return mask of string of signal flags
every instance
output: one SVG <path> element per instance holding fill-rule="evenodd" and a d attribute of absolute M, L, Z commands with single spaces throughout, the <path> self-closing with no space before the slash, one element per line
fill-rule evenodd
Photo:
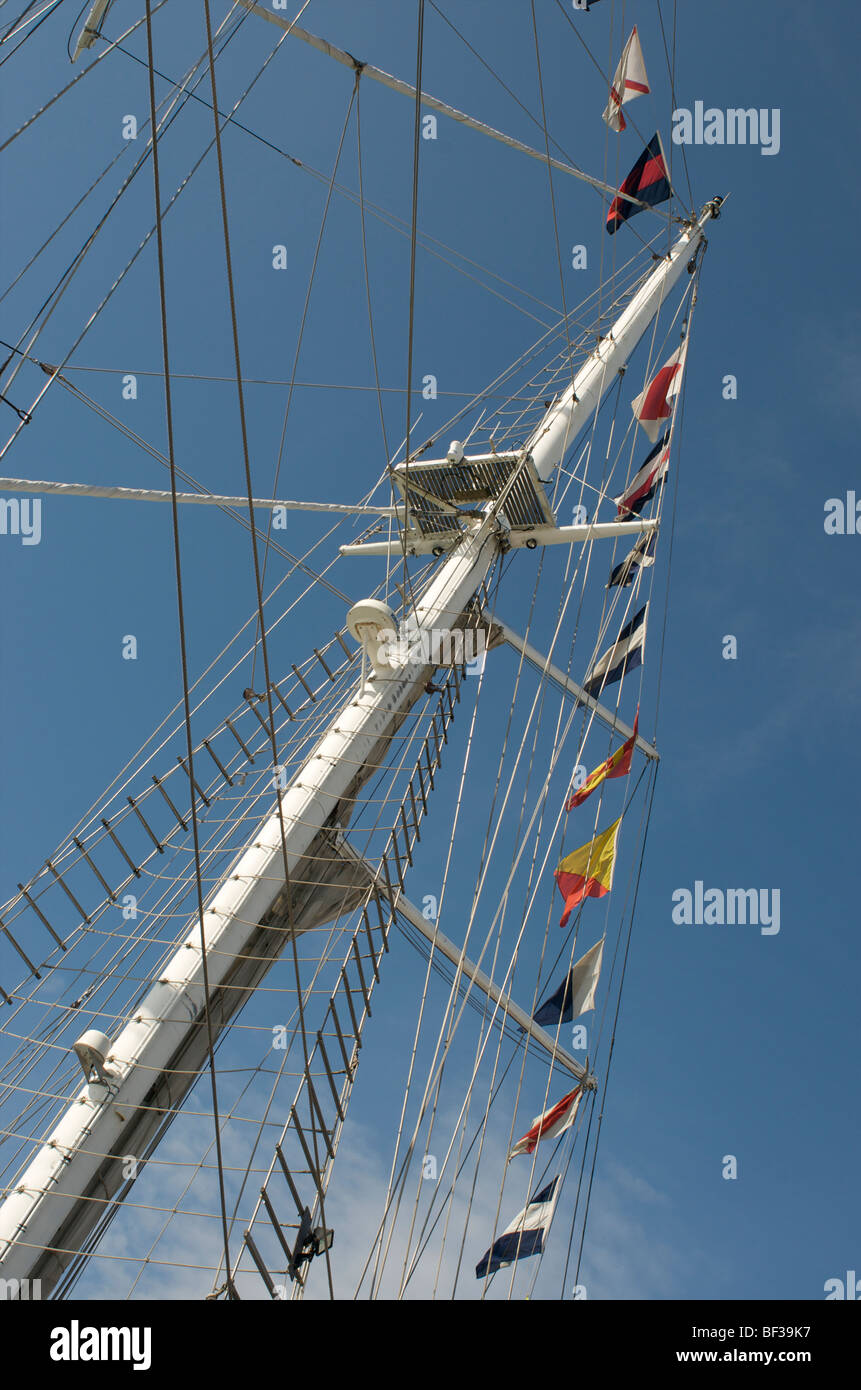
<path fill-rule="evenodd" d="M 632 403 L 633 413 L 653 447 L 616 502 L 618 519 L 638 516 L 663 485 L 668 470 L 673 414 L 683 374 L 687 344 L 686 339 Z M 611 891 L 621 816 L 588 842 L 564 857 L 553 874 L 565 905 L 559 926 L 566 927 L 573 911 L 587 898 L 602 898 Z M 533 1196 L 496 1239 L 476 1266 L 476 1277 L 484 1278 L 520 1259 L 543 1253 L 561 1187 L 559 1174 Z M 610 236 L 642 209 L 668 201 L 673 193 L 660 134 L 655 133 L 620 186 L 607 214 L 606 229 Z M 604 936 L 571 967 L 565 979 L 534 1015 L 534 1022 L 545 1028 L 559 1027 L 593 1009 L 601 970 Z M 649 605 L 648 600 L 621 630 L 613 646 L 591 665 L 583 683 L 586 693 L 595 696 L 642 663 Z M 626 44 L 612 81 L 603 120 L 618 134 L 628 128 L 622 108 L 632 100 L 651 91 L 636 25 Z M 509 1153 L 508 1162 L 520 1155 L 532 1155 L 541 1141 L 560 1137 L 575 1124 L 585 1088 L 579 1084 L 537 1117 Z M 630 737 L 586 777 L 585 781 L 566 800 L 564 810 L 569 813 L 584 803 L 604 781 L 629 776 L 639 725 L 639 706 Z M 613 568 L 606 588 L 631 586 L 639 571 L 654 564 L 655 531 L 641 535 L 624 559 Z"/>

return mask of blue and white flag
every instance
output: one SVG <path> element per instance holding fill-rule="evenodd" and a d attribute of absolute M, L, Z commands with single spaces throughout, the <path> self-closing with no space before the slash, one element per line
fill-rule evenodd
<path fill-rule="evenodd" d="M 618 519 L 627 519 L 642 512 L 647 503 L 653 499 L 667 474 L 670 450 L 669 445 L 669 431 L 666 431 L 650 452 L 643 464 L 620 497 L 616 499 Z"/>
<path fill-rule="evenodd" d="M 640 537 L 626 557 L 617 565 L 613 569 L 606 587 L 630 587 L 640 568 L 646 568 L 653 565 L 656 540 L 656 533 L 653 531 Z"/>
<path fill-rule="evenodd" d="M 603 936 L 572 968 L 566 978 L 556 991 L 539 1009 L 533 1017 L 535 1022 L 542 1027 L 569 1022 L 594 1008 L 595 994 L 601 970 L 604 941 Z"/>
<path fill-rule="evenodd" d="M 584 691 L 593 696 L 597 696 L 604 686 L 617 682 L 628 671 L 642 665 L 648 605 L 648 601 L 621 631 L 616 642 L 590 669 L 583 683 Z"/>
<path fill-rule="evenodd" d="M 551 1224 L 558 1194 L 558 1174 L 549 1184 L 533 1197 L 527 1205 L 514 1219 L 476 1266 L 476 1278 L 482 1278 L 517 1260 L 543 1252 L 546 1237 Z"/>

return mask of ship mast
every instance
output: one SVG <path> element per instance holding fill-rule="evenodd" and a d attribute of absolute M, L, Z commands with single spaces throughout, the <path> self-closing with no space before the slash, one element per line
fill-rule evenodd
<path fill-rule="evenodd" d="M 205 909 L 205 933 L 211 996 L 221 990 L 234 999 L 247 997 L 291 937 L 284 914 L 286 857 L 289 874 L 312 852 L 317 837 L 346 820 L 369 767 L 379 765 L 392 738 L 410 709 L 423 695 L 433 671 L 422 638 L 457 626 L 502 548 L 526 543 L 529 534 L 515 535 L 504 521 L 505 497 L 492 502 L 449 543 L 450 553 L 402 628 L 406 653 L 383 678 L 379 672 L 356 688 L 279 798 L 281 804 L 259 827 L 210 898 Z M 97 1075 L 77 1093 L 0 1208 L 0 1277 L 18 1280 L 40 1278 L 47 1293 L 99 1223 L 105 1203 L 123 1186 L 123 1155 L 145 1151 L 190 1088 L 205 1058 L 199 1023 L 206 1010 L 201 949 L 193 920 L 165 967 L 107 1051 Z M 523 451 L 516 470 L 531 466 L 542 483 L 549 479 L 617 376 L 700 244 L 706 223 L 720 212 L 717 198 L 688 224 L 538 426 Z M 543 526 L 535 531 L 540 544 L 593 540 L 599 529 L 589 524 L 576 527 Z M 274 920 L 286 926 L 270 959 L 262 964 L 255 943 Z M 623 534 L 655 523 L 603 523 L 599 534 Z M 211 1017 L 215 1039 L 229 1022 L 231 1010 L 223 1005 Z"/>

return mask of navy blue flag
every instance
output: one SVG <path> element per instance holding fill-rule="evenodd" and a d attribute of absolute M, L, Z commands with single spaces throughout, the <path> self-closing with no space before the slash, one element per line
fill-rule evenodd
<path fill-rule="evenodd" d="M 669 442 L 669 431 L 666 431 L 647 456 L 643 464 L 630 482 L 621 496 L 615 499 L 617 506 L 617 519 L 629 519 L 634 515 L 639 515 L 656 494 L 659 486 L 667 475 L 670 451 Z"/>
<path fill-rule="evenodd" d="M 642 664 L 648 601 L 621 631 L 616 642 L 590 669 L 583 683 L 583 688 L 589 695 L 597 696 L 603 687 L 618 682 L 626 672 Z"/>
<path fill-rule="evenodd" d="M 476 1266 L 476 1278 L 482 1278 L 488 1273 L 493 1274 L 500 1268 L 510 1264 L 515 1260 L 542 1253 L 546 1236 L 551 1223 L 556 1201 L 558 1180 L 558 1174 L 547 1186 L 537 1193 L 497 1239 Z"/>
<path fill-rule="evenodd" d="M 617 586 L 626 587 L 631 585 L 641 566 L 645 568 L 653 565 L 656 540 L 656 532 L 643 534 L 625 558 L 613 568 L 606 588 Z"/>
<path fill-rule="evenodd" d="M 571 1021 L 573 1017 L 573 1000 L 574 970 L 572 969 L 556 991 L 538 1010 L 533 1017 L 534 1022 L 542 1027 Z"/>
<path fill-rule="evenodd" d="M 654 206 L 669 199 L 672 193 L 665 159 L 659 135 L 655 134 L 621 185 L 619 192 L 630 196 L 649 206 Z M 612 202 L 607 219 L 607 231 L 611 236 L 626 220 L 643 210 L 638 204 L 617 196 Z"/>

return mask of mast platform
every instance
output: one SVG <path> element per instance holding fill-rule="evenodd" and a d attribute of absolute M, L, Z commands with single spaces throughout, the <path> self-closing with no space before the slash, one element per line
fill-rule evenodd
<path fill-rule="evenodd" d="M 461 446 L 453 445 L 447 457 L 441 460 L 420 460 L 398 465 L 393 470 L 393 480 L 406 504 L 407 533 L 411 540 L 423 540 L 429 537 L 450 540 L 462 532 L 462 521 L 477 508 L 504 498 L 503 509 L 506 522 L 512 530 L 529 529 L 538 526 L 555 526 L 555 518 L 531 457 L 519 451 L 464 457 Z"/>

